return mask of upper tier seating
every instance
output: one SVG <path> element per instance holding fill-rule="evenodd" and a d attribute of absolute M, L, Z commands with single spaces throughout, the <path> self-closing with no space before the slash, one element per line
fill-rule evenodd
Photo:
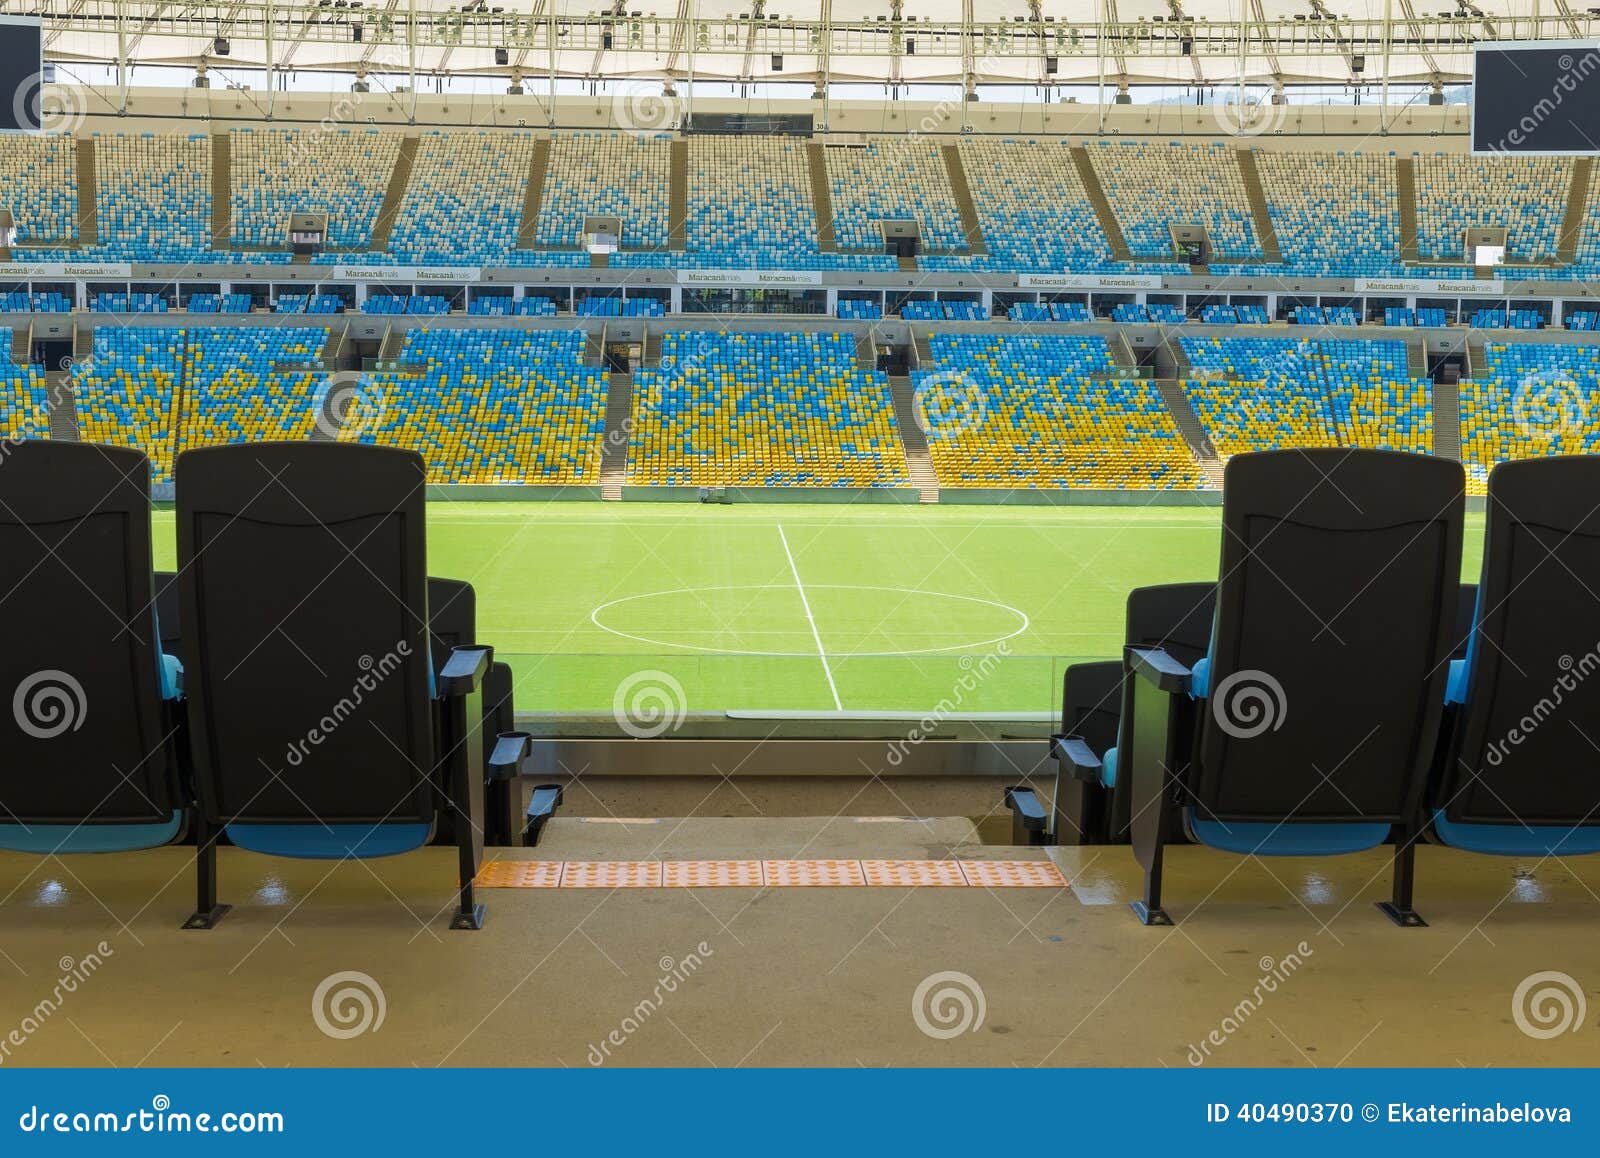
<path fill-rule="evenodd" d="M 212 293 L 196 293 L 189 298 L 185 307 L 189 313 L 250 313 L 253 307 L 252 297 L 249 293 L 236 292 L 223 295 Z"/>
<path fill-rule="evenodd" d="M 427 462 L 430 483 L 598 484 L 608 380 L 604 369 L 582 365 L 585 337 L 581 330 L 411 330 L 398 361 L 406 367 L 421 365 L 424 373 L 385 372 L 366 376 L 338 434 L 339 440 L 402 447 L 420 452 Z"/>
<path fill-rule="evenodd" d="M 282 294 L 275 300 L 274 313 L 338 314 L 344 311 L 345 301 L 337 295 L 331 294 L 304 295 L 300 294 Z"/>
<path fill-rule="evenodd" d="M 1531 343 L 1487 343 L 1484 348 L 1485 365 L 1473 379 L 1459 383 L 1461 458 L 1466 469 L 1469 494 L 1484 494 L 1489 472 L 1501 461 L 1553 455 L 1595 454 L 1600 451 L 1600 346 L 1555 346 Z"/>
<path fill-rule="evenodd" d="M 64 295 L 54 291 L 29 293 L 18 291 L 0 293 L 0 313 L 63 313 L 72 312 L 73 302 Z"/>
<path fill-rule="evenodd" d="M 1174 255 L 1174 246 L 1168 227 L 1174 224 L 1205 225 L 1217 260 L 1261 257 L 1261 251 L 1251 219 L 1249 204 L 1233 146 L 1219 143 L 1204 145 L 1180 142 L 1120 141 L 1092 144 L 1088 150 L 1100 182 L 1120 224 L 1130 252 L 1136 257 L 1164 257 Z"/>
<path fill-rule="evenodd" d="M 0 150 L 0 209 L 10 210 L 16 231 L 16 246 L 75 242 L 78 236 L 76 163 L 73 139 L 62 135 L 11 134 L 6 135 L 4 148 Z"/>
<path fill-rule="evenodd" d="M 581 244 L 585 217 L 608 216 L 619 218 L 622 224 L 622 246 L 629 249 L 658 249 L 667 246 L 670 161 L 670 146 L 667 137 L 624 134 L 577 133 L 556 136 L 552 141 L 535 237 L 538 245 L 562 248 Z"/>
<path fill-rule="evenodd" d="M 1110 248 L 1081 180 L 1066 139 L 1019 140 L 964 137 L 959 144 L 963 166 L 991 262 L 998 267 L 1025 270 L 1101 267 L 1110 264 Z"/>
<path fill-rule="evenodd" d="M 575 312 L 579 316 L 632 317 L 663 317 L 667 313 L 665 304 L 661 299 L 646 297 L 632 297 L 625 299 L 614 296 L 593 295 L 579 300 Z"/>
<path fill-rule="evenodd" d="M 1470 328 L 1491 329 L 1506 328 L 1524 330 L 1537 330 L 1543 328 L 1547 323 L 1545 316 L 1537 310 L 1527 309 L 1509 309 L 1477 309 L 1470 317 Z"/>
<path fill-rule="evenodd" d="M 887 138 L 859 146 L 827 146 L 825 153 L 833 205 L 835 235 L 840 248 L 882 252 L 885 240 L 879 223 L 888 218 L 917 220 L 924 250 L 966 250 L 966 237 L 942 152 L 936 143 L 922 139 Z"/>
<path fill-rule="evenodd" d="M 1436 153 L 1415 155 L 1418 249 L 1420 257 L 1459 260 L 1466 256 L 1464 230 L 1476 227 L 1505 228 L 1507 260 L 1536 261 L 1555 258 L 1571 179 L 1571 164 L 1569 158 L 1542 156 L 1474 156 Z"/>
<path fill-rule="evenodd" d="M 636 370 L 627 478 L 634 485 L 865 487 L 903 487 L 910 484 L 886 377 L 858 365 L 853 337 L 842 333 L 722 333 L 707 331 L 668 332 L 663 338 L 661 367 Z"/>
<path fill-rule="evenodd" d="M 140 134 L 96 135 L 96 205 L 98 244 L 80 256 L 138 262 L 191 262 L 209 250 L 212 206 L 210 141 L 207 135 Z"/>
<path fill-rule="evenodd" d="M 517 244 L 534 138 L 525 133 L 451 132 L 431 131 L 421 135 L 409 183 L 394 222 L 389 250 L 402 261 L 421 265 L 467 265 L 507 263 Z"/>
<path fill-rule="evenodd" d="M 1314 276 L 1373 276 L 1392 275 L 1399 267 L 1399 212 L 1394 155 L 1358 152 L 1310 153 L 1256 150 L 1254 156 L 1284 262 L 1297 272 Z"/>
<path fill-rule="evenodd" d="M 818 253 L 816 222 L 804 141 L 794 138 L 767 138 L 712 135 L 689 138 L 687 247 L 698 263 L 717 268 L 748 268 L 811 269 L 833 265 Z"/>
<path fill-rule="evenodd" d="M 260 326 L 252 327 L 196 327 L 184 333 L 184 383 L 179 450 L 232 443 L 309 439 L 319 413 L 317 398 L 324 377 L 309 369 L 279 369 L 280 364 L 319 365 L 329 331 L 324 328 Z"/>
<path fill-rule="evenodd" d="M 230 130 L 232 243 L 237 249 L 286 246 L 290 213 L 318 213 L 327 215 L 327 245 L 339 250 L 367 249 L 403 139 L 400 133 L 350 129 L 305 131 L 243 128 Z"/>
<path fill-rule="evenodd" d="M 450 299 L 437 295 L 402 295 L 379 293 L 368 296 L 363 308 L 365 313 L 391 315 L 436 315 L 449 313 L 451 309 Z"/>
<path fill-rule="evenodd" d="M 134 293 L 110 292 L 94 294 L 90 302 L 90 309 L 94 312 L 127 313 L 164 313 L 169 311 L 169 304 L 163 295 L 152 293 Z"/>
<path fill-rule="evenodd" d="M 1204 479 L 1154 384 L 1139 379 L 1113 380 L 1116 369 L 1102 337 L 1059 333 L 1016 335 L 934 333 L 929 340 L 936 367 L 912 373 L 918 411 L 927 430 L 929 451 L 941 487 L 1195 489 Z"/>
<path fill-rule="evenodd" d="M 838 302 L 837 317 L 846 320 L 876 320 L 882 318 L 882 309 L 876 300 L 845 298 L 841 297 Z"/>
<path fill-rule="evenodd" d="M 0 448 L 9 447 L 22 440 L 49 438 L 49 393 L 42 370 L 36 365 L 20 366 L 13 361 L 12 330 L 0 328 Z"/>
<path fill-rule="evenodd" d="M 140 449 L 150 458 L 152 484 L 171 482 L 175 448 L 176 405 L 184 352 L 184 331 L 174 328 L 109 326 L 95 329 L 92 357 L 73 365 L 72 378 L 80 436 L 85 442 L 101 442 Z"/>

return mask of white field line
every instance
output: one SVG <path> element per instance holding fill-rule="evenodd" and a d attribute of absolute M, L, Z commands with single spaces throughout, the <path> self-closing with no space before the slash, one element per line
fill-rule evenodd
<path fill-rule="evenodd" d="M 778 523 L 777 528 L 811 631 L 824 672 L 837 710 L 843 711 L 842 704 L 824 646 L 820 637 L 804 586 L 782 525 Z"/>

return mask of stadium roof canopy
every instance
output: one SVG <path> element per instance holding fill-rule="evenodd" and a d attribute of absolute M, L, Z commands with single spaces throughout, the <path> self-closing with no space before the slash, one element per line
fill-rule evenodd
<path fill-rule="evenodd" d="M 0 0 L 0 12 L 44 13 L 48 59 L 65 62 L 272 67 L 280 70 L 508 76 L 519 70 L 531 84 L 552 77 L 602 80 L 800 82 L 998 85 L 1081 84 L 1249 84 L 1448 83 L 1470 78 L 1472 44 L 1496 40 L 1577 39 L 1600 36 L 1600 9 L 1572 8 L 1566 0 L 910 0 L 613 0 L 302 0 L 246 0 L 236 3 L 169 3 L 141 0 Z"/>

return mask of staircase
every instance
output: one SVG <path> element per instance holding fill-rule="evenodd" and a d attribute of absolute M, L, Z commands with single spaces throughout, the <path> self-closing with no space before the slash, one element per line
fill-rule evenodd
<path fill-rule="evenodd" d="M 954 144 L 942 147 L 948 177 L 960 215 L 968 252 L 975 255 L 987 254 L 988 250 L 982 234 L 980 221 L 965 173 L 959 147 Z"/>
<path fill-rule="evenodd" d="M 856 357 L 860 370 L 865 373 L 869 373 L 876 368 L 876 347 L 871 331 L 866 328 L 857 332 L 855 337 Z"/>
<path fill-rule="evenodd" d="M 1408 376 L 1414 380 L 1428 378 L 1426 347 L 1424 340 L 1420 338 L 1407 340 L 1406 345 Z"/>
<path fill-rule="evenodd" d="M 1283 259 L 1257 165 L 1254 151 L 1250 149 L 1238 149 L 1235 154 L 1253 216 L 1254 227 L 1264 260 L 1270 263 L 1281 263 Z"/>
<path fill-rule="evenodd" d="M 605 330 L 603 326 L 598 331 L 589 331 L 586 335 L 583 365 L 593 367 L 602 367 L 605 363 Z"/>
<path fill-rule="evenodd" d="M 32 328 L 31 323 L 12 327 L 11 357 L 13 362 L 19 366 L 27 366 L 31 359 L 32 344 L 31 340 Z"/>
<path fill-rule="evenodd" d="M 919 268 L 917 259 L 915 255 L 899 255 L 897 258 L 897 267 L 900 271 L 907 272 L 915 272 Z"/>
<path fill-rule="evenodd" d="M 343 423 L 343 418 L 350 408 L 340 391 L 348 392 L 349 386 L 328 388 L 318 401 L 319 412 L 307 437 L 309 442 L 336 442 Z"/>
<path fill-rule="evenodd" d="M 216 250 L 226 250 L 232 247 L 231 197 L 231 135 L 225 131 L 211 135 L 212 157 L 212 203 L 211 226 L 212 248 Z"/>
<path fill-rule="evenodd" d="M 1399 213 L 1400 243 L 1400 258 L 1403 263 L 1419 263 L 1414 163 L 1411 157 L 1395 158 L 1396 190 Z"/>
<path fill-rule="evenodd" d="M 530 162 L 518 239 L 518 249 L 535 249 L 536 224 L 542 205 L 542 195 L 548 166 L 551 143 L 548 138 L 539 138 L 534 141 Z"/>
<path fill-rule="evenodd" d="M 820 252 L 830 253 L 839 252 L 834 227 L 834 213 L 831 197 L 831 185 L 827 174 L 825 146 L 819 143 L 807 143 L 807 155 L 813 203 L 817 226 L 818 248 Z"/>
<path fill-rule="evenodd" d="M 591 252 L 589 255 L 589 268 L 594 269 L 600 269 L 609 268 L 610 264 L 610 254 L 606 253 L 595 253 Z"/>
<path fill-rule="evenodd" d="M 1433 388 L 1433 452 L 1435 456 L 1459 461 L 1461 452 L 1458 385 L 1454 383 L 1434 383 Z"/>
<path fill-rule="evenodd" d="M 321 356 L 322 363 L 330 372 L 339 369 L 343 345 L 346 335 L 345 331 L 330 328 Z"/>
<path fill-rule="evenodd" d="M 381 362 L 392 364 L 397 362 L 404 347 L 405 331 L 399 326 L 394 323 L 390 323 L 380 346 L 379 358 Z"/>
<path fill-rule="evenodd" d="M 1113 260 L 1120 261 L 1129 261 L 1133 260 L 1122 231 L 1095 171 L 1087 149 L 1082 146 L 1073 146 L 1070 151 L 1082 184 L 1108 242 Z"/>
<path fill-rule="evenodd" d="M 608 391 L 600 477 L 602 499 L 609 501 L 620 501 L 625 480 L 629 444 L 631 435 L 633 374 L 613 372 L 609 376 Z"/>
<path fill-rule="evenodd" d="M 644 344 L 642 365 L 647 367 L 660 368 L 663 351 L 663 344 L 661 334 L 652 332 L 647 333 Z"/>
<path fill-rule="evenodd" d="M 689 145 L 687 140 L 679 138 L 671 141 L 670 154 L 668 233 L 668 249 L 674 252 L 683 252 L 687 247 Z"/>
<path fill-rule="evenodd" d="M 934 369 L 934 360 L 928 333 L 913 329 L 911 336 L 914 356 L 913 363 L 917 369 Z"/>
<path fill-rule="evenodd" d="M 1177 380 L 1157 380 L 1157 386 L 1179 432 L 1192 452 L 1210 487 L 1221 490 L 1223 481 L 1223 465 Z"/>
<path fill-rule="evenodd" d="M 932 464 L 922 420 L 917 412 L 911 380 L 906 376 L 891 376 L 888 381 L 911 484 L 919 490 L 919 502 L 936 504 L 939 500 L 938 480 Z"/>
<path fill-rule="evenodd" d="M 75 139 L 75 156 L 77 172 L 78 222 L 78 243 L 81 248 L 98 245 L 96 146 L 94 138 L 81 136 Z"/>
<path fill-rule="evenodd" d="M 49 409 L 49 438 L 56 441 L 80 441 L 80 436 L 75 404 L 75 396 L 68 371 L 48 371 L 46 375 L 47 397 Z"/>
<path fill-rule="evenodd" d="M 1564 264 L 1571 264 L 1577 260 L 1577 246 L 1588 211 L 1589 189 L 1594 166 L 1593 157 L 1581 156 L 1572 159 L 1572 181 L 1559 236 L 1557 255 L 1559 261 Z"/>
<path fill-rule="evenodd" d="M 382 205 L 375 222 L 368 248 L 372 253 L 387 250 L 392 230 L 407 189 L 420 140 L 414 136 L 405 136 L 401 141 L 399 150 Z"/>

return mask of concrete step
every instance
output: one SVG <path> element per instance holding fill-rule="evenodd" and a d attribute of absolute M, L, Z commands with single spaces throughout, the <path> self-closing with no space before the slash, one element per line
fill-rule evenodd
<path fill-rule="evenodd" d="M 1409 157 L 1398 157 L 1395 162 L 1396 182 L 1396 193 L 1398 205 L 1400 236 L 1400 255 L 1402 262 L 1419 262 L 1415 176 L 1413 159 Z"/>
<path fill-rule="evenodd" d="M 1223 466 L 1203 427 L 1184 394 L 1180 383 L 1174 380 L 1164 379 L 1157 381 L 1157 387 L 1177 427 L 1211 486 L 1221 489 Z"/>
<path fill-rule="evenodd" d="M 78 226 L 78 243 L 81 248 L 98 244 L 96 143 L 93 137 L 81 136 L 75 139 L 75 156 L 77 172 Z"/>
<path fill-rule="evenodd" d="M 1088 150 L 1082 146 L 1074 146 L 1070 151 L 1086 193 L 1110 247 L 1112 258 L 1117 261 L 1131 261 L 1132 257 L 1119 223 L 1100 182 Z"/>
<path fill-rule="evenodd" d="M 1588 210 L 1590 184 L 1594 168 L 1593 157 L 1580 156 L 1572 159 L 1572 179 L 1558 242 L 1557 258 L 1564 264 L 1574 263 L 1577 258 L 1577 247 Z"/>
<path fill-rule="evenodd" d="M 548 168 L 551 141 L 547 138 L 539 138 L 534 141 L 530 162 L 519 232 L 518 248 L 533 249 L 535 245 L 537 219 L 542 205 L 542 194 Z"/>
<path fill-rule="evenodd" d="M 604 338 L 604 328 L 600 330 L 587 332 L 585 342 L 584 365 L 594 367 L 605 365 L 604 352 L 605 345 Z"/>
<path fill-rule="evenodd" d="M 414 136 L 406 136 L 401 141 L 398 155 L 370 239 L 369 250 L 375 252 L 387 249 L 394 224 L 408 187 L 420 139 Z"/>
<path fill-rule="evenodd" d="M 1428 377 L 1426 348 L 1424 340 L 1420 338 L 1413 338 L 1406 341 L 1408 376 L 1413 379 L 1420 379 Z"/>
<path fill-rule="evenodd" d="M 668 249 L 675 252 L 682 252 L 687 248 L 689 146 L 687 140 L 681 138 L 672 140 L 670 153 L 668 224 Z"/>
<path fill-rule="evenodd" d="M 602 498 L 609 501 L 620 501 L 626 476 L 628 449 L 631 436 L 633 374 L 613 373 L 609 375 L 605 428 L 602 449 L 600 477 Z"/>
<path fill-rule="evenodd" d="M 965 172 L 959 146 L 949 145 L 943 147 L 942 151 L 950 183 L 960 215 L 965 236 L 967 250 L 974 255 L 987 254 L 988 250 L 982 233 L 980 221 Z"/>
<path fill-rule="evenodd" d="M 75 396 L 68 371 L 48 371 L 46 377 L 49 411 L 49 433 L 52 440 L 74 442 L 81 441 L 75 404 Z"/>
<path fill-rule="evenodd" d="M 1459 405 L 1459 392 L 1457 384 L 1435 383 L 1432 388 L 1433 394 L 1433 452 L 1435 456 L 1459 461 L 1461 453 Z"/>
<path fill-rule="evenodd" d="M 30 323 L 12 327 L 11 356 L 12 362 L 19 366 L 27 366 L 31 358 L 31 343 L 32 327 Z"/>
<path fill-rule="evenodd" d="M 1281 251 L 1257 165 L 1254 151 L 1250 149 L 1239 149 L 1234 152 L 1252 213 L 1255 232 L 1265 261 L 1275 263 L 1283 261 Z"/>
<path fill-rule="evenodd" d="M 890 376 L 889 381 L 891 395 L 911 483 L 919 490 L 919 502 L 936 503 L 939 499 L 938 479 L 932 464 L 922 419 L 917 410 L 914 389 L 908 376 Z"/>
<path fill-rule="evenodd" d="M 838 247 L 834 227 L 834 212 L 831 199 L 831 185 L 827 173 L 825 145 L 810 142 L 807 146 L 807 156 L 819 251 L 827 253 L 838 252 Z"/>
<path fill-rule="evenodd" d="M 212 158 L 212 203 L 211 226 L 212 245 L 214 249 L 225 250 L 231 247 L 232 236 L 231 189 L 231 136 L 227 131 L 211 134 Z"/>

